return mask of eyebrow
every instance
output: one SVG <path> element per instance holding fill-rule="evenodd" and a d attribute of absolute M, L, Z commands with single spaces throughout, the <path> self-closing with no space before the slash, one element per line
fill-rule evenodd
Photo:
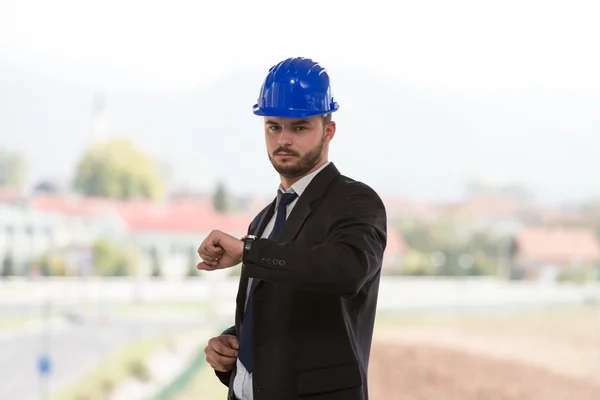
<path fill-rule="evenodd" d="M 304 119 L 302 120 L 296 121 L 290 124 L 293 126 L 305 125 L 309 125 L 310 123 L 308 120 Z M 272 120 L 268 120 L 264 123 L 271 125 L 281 125 L 277 122 Z"/>

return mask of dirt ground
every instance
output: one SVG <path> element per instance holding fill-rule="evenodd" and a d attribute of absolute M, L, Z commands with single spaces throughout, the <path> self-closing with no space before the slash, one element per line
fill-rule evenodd
<path fill-rule="evenodd" d="M 584 310 L 512 317 L 459 318 L 412 323 L 401 323 L 380 330 L 373 345 L 370 372 L 370 390 L 372 400 L 600 400 L 600 314 L 596 311 Z"/>

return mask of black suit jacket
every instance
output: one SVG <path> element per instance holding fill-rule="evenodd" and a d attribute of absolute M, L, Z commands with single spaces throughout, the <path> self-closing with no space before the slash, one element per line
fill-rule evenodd
<path fill-rule="evenodd" d="M 277 241 L 257 239 L 243 261 L 237 300 L 235 325 L 223 333 L 236 335 L 240 331 L 249 277 L 261 279 L 254 292 L 253 351 L 254 360 L 253 387 L 255 400 L 293 400 L 297 399 L 326 400 L 368 400 L 367 377 L 383 255 L 387 239 L 386 210 L 379 196 L 365 184 L 341 175 L 332 162 L 315 176 L 295 205 Z M 249 233 L 259 236 L 274 213 L 275 201 L 259 213 L 249 227 Z M 228 388 L 231 399 L 235 368 L 227 373 L 215 373 Z"/>

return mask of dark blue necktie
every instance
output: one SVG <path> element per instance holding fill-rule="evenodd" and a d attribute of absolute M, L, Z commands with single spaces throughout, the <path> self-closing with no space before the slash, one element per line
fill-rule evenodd
<path fill-rule="evenodd" d="M 243 322 L 239 348 L 239 359 L 249 373 L 253 373 L 252 350 L 253 303 L 253 292 L 259 279 L 253 279 L 248 298 Z M 268 238 L 275 240 L 282 230 L 286 220 L 287 206 L 297 197 L 297 193 L 280 193 L 280 195 L 276 218 L 273 229 Z"/>

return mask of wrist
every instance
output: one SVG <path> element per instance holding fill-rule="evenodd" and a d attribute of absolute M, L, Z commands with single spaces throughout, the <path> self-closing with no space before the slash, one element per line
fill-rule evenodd
<path fill-rule="evenodd" d="M 247 255 L 251 250 L 254 242 L 259 237 L 252 235 L 246 235 L 241 239 L 243 245 L 242 249 L 241 260 L 243 262 L 245 262 Z"/>

